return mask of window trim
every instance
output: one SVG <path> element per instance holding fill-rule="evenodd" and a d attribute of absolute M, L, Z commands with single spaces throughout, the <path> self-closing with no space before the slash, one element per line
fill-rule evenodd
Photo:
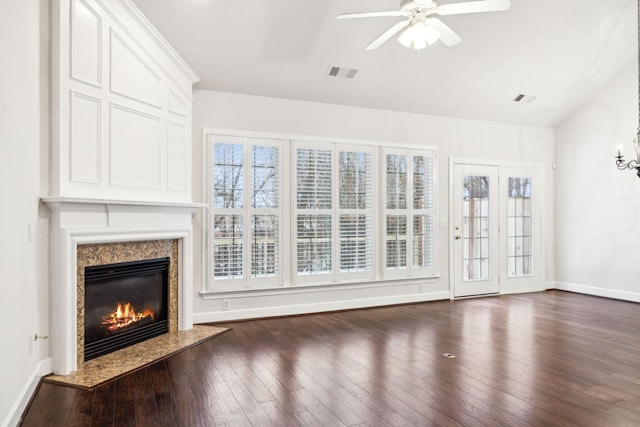
<path fill-rule="evenodd" d="M 203 264 L 207 266 L 205 279 L 203 287 L 208 290 L 223 290 L 252 289 L 278 287 L 284 283 L 283 276 L 285 266 L 282 262 L 283 244 L 283 196 L 282 181 L 284 140 L 262 136 L 252 136 L 223 133 L 207 133 L 205 137 L 206 155 L 204 159 L 204 173 L 207 177 L 202 192 L 208 196 L 204 201 L 208 204 L 206 219 L 203 223 L 203 227 L 206 238 L 202 246 L 207 248 L 202 257 Z M 243 180 L 245 184 L 243 191 L 243 203 L 242 208 L 219 210 L 212 208 L 213 181 L 213 146 L 216 142 L 215 138 L 229 138 L 230 143 L 243 145 Z M 213 272 L 209 266 L 213 258 L 213 247 L 215 242 L 210 233 L 212 220 L 217 215 L 240 215 L 243 219 L 243 275 L 237 278 L 219 279 L 214 279 Z M 278 188 L 278 208 L 253 208 L 251 202 L 252 187 L 246 184 L 251 183 L 252 163 L 251 148 L 258 141 L 260 146 L 271 146 L 279 149 L 279 155 L 278 174 L 281 182 Z M 254 277 L 250 274 L 251 258 L 251 252 L 252 220 L 254 215 L 278 215 L 278 253 L 280 257 L 279 274 L 275 276 L 261 277 Z"/>
<path fill-rule="evenodd" d="M 291 227 L 292 238 L 291 257 L 293 261 L 292 269 L 293 283 L 296 285 L 312 283 L 316 284 L 339 283 L 354 281 L 374 281 L 376 276 L 377 257 L 375 215 L 377 205 L 375 172 L 377 167 L 376 158 L 376 147 L 371 145 L 344 143 L 333 141 L 320 141 L 300 138 L 291 140 L 291 152 L 293 176 L 298 177 L 296 156 L 299 148 L 325 149 L 331 152 L 332 178 L 332 201 L 331 208 L 315 211 L 319 214 L 331 215 L 332 229 L 331 237 L 332 251 L 332 270 L 326 273 L 305 275 L 297 273 L 297 261 L 298 256 L 297 233 L 295 229 L 295 225 Z M 344 151 L 364 153 L 368 155 L 371 167 L 371 177 L 370 182 L 372 194 L 371 205 L 364 213 L 371 215 L 370 225 L 371 239 L 371 269 L 366 271 L 344 272 L 340 271 L 340 215 L 355 213 L 360 213 L 360 210 L 342 209 L 339 205 L 339 153 Z M 296 189 L 292 188 L 291 197 L 292 201 L 292 219 L 296 224 L 298 215 L 307 210 L 297 208 L 296 201 Z"/>
<path fill-rule="evenodd" d="M 383 277 L 390 279 L 396 279 L 410 277 L 431 277 L 436 275 L 438 259 L 437 255 L 438 239 L 437 208 L 438 204 L 437 195 L 437 151 L 435 150 L 401 147 L 382 146 L 380 152 L 380 173 L 381 185 L 380 190 L 381 200 L 379 204 L 382 213 L 380 217 L 380 236 L 385 242 L 380 249 L 382 257 L 379 266 Z M 407 186 L 406 209 L 398 208 L 387 208 L 386 199 L 387 190 L 386 171 L 386 155 L 401 155 L 407 157 Z M 386 237 L 387 239 L 386 221 L 387 217 L 396 215 L 407 217 L 406 252 L 406 267 L 397 269 L 387 268 L 386 262 L 387 252 Z M 420 209 L 413 207 L 414 178 L 413 161 L 414 156 L 431 157 L 433 170 L 432 185 L 432 207 Z M 433 265 L 429 267 L 415 267 L 413 263 L 414 241 L 413 223 L 415 216 L 432 215 L 432 241 Z"/>

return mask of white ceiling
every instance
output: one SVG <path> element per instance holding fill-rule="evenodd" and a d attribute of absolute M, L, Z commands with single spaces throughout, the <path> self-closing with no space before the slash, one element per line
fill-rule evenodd
<path fill-rule="evenodd" d="M 464 39 L 461 44 L 449 49 L 439 42 L 421 51 L 404 48 L 393 38 L 377 50 L 367 51 L 363 48 L 401 18 L 388 17 L 347 20 L 334 19 L 340 13 L 396 10 L 400 0 L 132 0 L 202 80 L 194 88 L 227 92 L 511 123 L 553 127 L 624 67 L 637 60 L 637 8 L 635 0 L 513 0 L 510 11 L 440 17 Z M 333 79 L 324 76 L 331 65 L 358 69 L 354 80 Z M 511 100 L 519 93 L 536 96 L 533 103 L 515 103 Z M 441 0 L 441 5 L 455 1 Z"/>

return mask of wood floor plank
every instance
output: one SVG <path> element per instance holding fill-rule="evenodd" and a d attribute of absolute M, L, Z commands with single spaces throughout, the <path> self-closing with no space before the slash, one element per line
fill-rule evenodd
<path fill-rule="evenodd" d="M 136 427 L 136 422 L 135 397 L 133 393 L 133 390 L 135 378 L 135 373 L 121 377 L 115 381 L 115 391 L 114 404 L 115 408 L 114 413 L 114 426 L 131 427 Z"/>
<path fill-rule="evenodd" d="M 448 301 L 229 323 L 223 325 L 233 329 L 225 334 L 90 391 L 41 382 L 23 417 L 21 427 L 42 426 L 249 426 L 530 426 L 640 426 L 640 304 L 557 291 L 536 293 L 454 301 Z M 443 353 L 454 353 L 455 359 L 444 358 Z"/>
<path fill-rule="evenodd" d="M 180 424 L 179 417 L 172 396 L 173 391 L 170 378 L 165 361 L 160 361 L 151 365 L 148 369 L 157 409 L 160 425 L 167 426 L 174 426 Z"/>
<path fill-rule="evenodd" d="M 91 421 L 89 425 L 93 427 L 110 426 L 114 426 L 115 400 L 115 382 L 112 381 L 97 389 L 96 388 Z"/>

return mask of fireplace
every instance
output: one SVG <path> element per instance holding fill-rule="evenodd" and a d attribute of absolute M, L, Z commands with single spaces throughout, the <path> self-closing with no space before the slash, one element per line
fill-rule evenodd
<path fill-rule="evenodd" d="M 178 240 L 148 240 L 144 241 L 103 243 L 77 245 L 77 366 L 81 368 L 86 361 L 116 349 L 120 341 L 127 341 L 126 345 L 132 344 L 129 338 L 145 340 L 154 332 L 153 328 L 164 329 L 159 334 L 178 330 L 178 312 L 179 244 Z M 147 309 L 153 309 L 153 327 L 140 328 L 152 323 Z M 127 326 L 124 317 L 141 318 Z M 124 316 L 128 304 L 129 316 Z M 95 348 L 105 345 L 105 350 L 98 348 L 94 353 Z M 120 303 L 120 315 L 116 314 L 118 309 Z M 85 351 L 89 351 L 90 355 L 85 355 Z"/>
<path fill-rule="evenodd" d="M 42 199 L 50 210 L 51 228 L 51 298 L 50 354 L 51 371 L 60 376 L 83 369 L 85 362 L 85 273 L 87 268 L 100 265 L 117 264 L 169 257 L 167 322 L 169 333 L 191 329 L 193 325 L 193 232 L 192 215 L 201 205 L 188 202 L 134 202 L 101 200 L 59 196 Z M 133 305 L 136 310 L 143 309 Z"/>
<path fill-rule="evenodd" d="M 85 267 L 84 314 L 84 361 L 103 355 L 168 332 L 168 287 L 169 257 Z"/>

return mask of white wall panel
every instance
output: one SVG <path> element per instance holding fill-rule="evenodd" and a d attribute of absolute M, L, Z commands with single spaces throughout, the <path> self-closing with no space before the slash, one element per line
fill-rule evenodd
<path fill-rule="evenodd" d="M 101 60 L 102 56 L 101 47 L 101 37 L 102 21 L 99 15 L 82 0 L 74 0 L 72 4 L 71 33 L 72 40 L 71 44 L 72 48 L 71 63 L 71 74 L 73 78 L 89 83 L 100 86 L 101 84 Z"/>
<path fill-rule="evenodd" d="M 111 200 L 184 203 L 191 201 L 191 176 L 192 160 L 190 140 L 191 136 L 192 84 L 198 79 L 184 62 L 139 11 L 131 0 L 53 0 L 44 4 L 51 4 L 51 98 L 51 177 L 47 195 Z M 182 123 L 181 127 L 169 123 Z"/>
<path fill-rule="evenodd" d="M 161 83 L 161 78 L 147 61 L 140 56 L 124 37 L 118 34 L 112 29 L 111 33 L 110 44 L 111 51 L 110 64 L 111 90 L 116 93 L 127 96 L 133 99 L 158 107 L 162 107 L 164 89 Z"/>
<path fill-rule="evenodd" d="M 160 131 L 161 119 L 132 109 L 117 105 L 112 105 L 111 111 L 110 132 L 111 136 L 110 145 L 111 150 L 110 157 L 110 176 L 112 185 L 160 189 L 160 164 L 161 160 Z"/>
<path fill-rule="evenodd" d="M 168 122 L 168 129 L 167 151 L 168 169 L 168 189 L 175 191 L 183 191 L 188 189 L 188 182 L 190 178 L 187 176 L 188 172 L 188 157 L 189 149 L 187 137 L 187 127 L 183 124 L 172 122 Z"/>
<path fill-rule="evenodd" d="M 101 100 L 96 98 L 75 92 L 71 92 L 71 148 L 70 153 L 71 181 L 80 182 L 98 183 L 100 179 L 101 121 Z"/>

